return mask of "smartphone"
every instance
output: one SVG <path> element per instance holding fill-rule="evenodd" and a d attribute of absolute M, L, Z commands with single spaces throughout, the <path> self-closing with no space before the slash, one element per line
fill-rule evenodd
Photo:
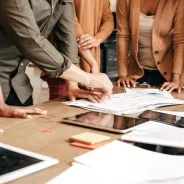
<path fill-rule="evenodd" d="M 184 128 L 184 117 L 168 114 L 154 111 L 148 110 L 144 111 L 141 115 L 140 113 L 139 118 L 147 119 L 150 120 L 154 120 L 165 123 L 170 125 L 175 126 L 182 128 Z"/>

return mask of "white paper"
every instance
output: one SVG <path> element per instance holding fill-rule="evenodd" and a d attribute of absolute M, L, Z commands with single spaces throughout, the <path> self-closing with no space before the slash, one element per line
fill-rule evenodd
<path fill-rule="evenodd" d="M 75 161 L 70 168 L 65 171 L 46 184 L 184 184 L 184 156 L 176 156 L 166 155 L 149 151 L 118 141 L 114 141 L 106 145 L 93 151 L 87 153 L 74 159 Z"/>
<path fill-rule="evenodd" d="M 154 110 L 154 111 L 168 114 L 179 116 L 184 117 L 184 112 L 168 111 L 162 110 Z"/>
<path fill-rule="evenodd" d="M 112 95 L 112 99 L 105 99 L 104 102 L 100 103 L 93 103 L 85 99 L 77 100 L 74 102 L 68 101 L 63 103 L 67 105 L 74 106 L 96 111 L 109 113 L 116 114 L 129 114 L 139 112 L 146 110 L 150 109 L 148 110 L 154 109 L 158 107 L 170 105 L 183 104 L 184 104 L 184 100 L 177 100 L 170 96 L 169 97 L 167 92 L 166 95 L 154 94 L 144 94 L 137 92 L 131 92 L 129 93 L 122 93 L 117 96 L 118 95 Z M 130 88 L 129 91 L 131 90 Z"/>
<path fill-rule="evenodd" d="M 129 141 L 152 144 L 157 145 L 168 146 L 172 147 L 183 148 L 184 150 L 184 128 L 180 128 L 158 122 L 153 121 L 149 121 L 139 128 L 140 127 L 137 128 L 133 131 L 126 134 L 122 135 L 121 139 L 128 141 Z"/>
<path fill-rule="evenodd" d="M 75 158 L 74 160 L 79 163 L 106 174 L 110 178 L 115 178 L 119 181 L 131 181 L 135 183 L 151 182 L 155 182 L 157 181 L 161 182 L 167 181 L 184 179 L 184 156 L 175 156 L 167 155 L 146 150 L 124 143 L 120 141 L 114 141 L 102 147 Z"/>
<path fill-rule="evenodd" d="M 131 180 L 131 170 L 129 173 L 130 176 L 128 180 L 126 179 L 124 179 L 124 175 L 122 172 L 121 176 L 121 180 L 120 177 L 112 177 L 107 175 L 103 170 L 99 171 L 98 169 L 93 169 L 81 164 L 75 163 L 75 164 L 64 172 L 59 175 L 55 178 L 48 182 L 47 184 L 182 184 L 184 183 L 184 179 L 176 179 L 168 181 L 163 181 L 159 182 L 159 181 L 154 182 L 152 181 L 148 182 L 140 181 L 136 181 L 136 182 Z"/>

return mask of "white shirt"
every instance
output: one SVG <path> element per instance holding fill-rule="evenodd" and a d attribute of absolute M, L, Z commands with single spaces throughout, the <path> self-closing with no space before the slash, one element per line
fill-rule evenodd
<path fill-rule="evenodd" d="M 142 13 L 140 13 L 140 18 L 139 33 L 139 37 L 138 54 L 138 60 L 140 64 L 144 69 L 153 70 L 157 70 L 157 67 L 153 56 L 152 41 L 152 29 L 154 21 L 155 16 L 148 16 Z"/>

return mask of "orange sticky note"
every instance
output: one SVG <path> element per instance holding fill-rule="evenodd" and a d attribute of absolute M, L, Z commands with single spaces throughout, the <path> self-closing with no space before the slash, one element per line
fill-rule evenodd
<path fill-rule="evenodd" d="M 108 143 L 108 141 L 104 141 L 99 143 L 93 144 L 91 145 L 78 142 L 73 142 L 69 144 L 72 146 L 81 147 L 82 148 L 91 149 L 92 150 L 102 146 Z"/>

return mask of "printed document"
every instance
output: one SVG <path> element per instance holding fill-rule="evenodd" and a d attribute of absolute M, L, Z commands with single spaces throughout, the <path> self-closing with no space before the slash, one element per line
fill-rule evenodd
<path fill-rule="evenodd" d="M 165 106 L 173 105 L 184 104 L 184 100 L 179 100 L 172 97 L 169 92 L 165 92 L 142 94 L 144 93 L 140 92 L 129 89 L 128 91 L 130 91 L 128 93 L 124 93 L 112 95 L 112 98 L 108 99 L 105 99 L 104 102 L 100 103 L 94 103 L 84 99 L 78 100 L 74 102 L 68 101 L 63 103 L 70 106 L 74 106 L 84 108 L 93 111 L 103 112 L 107 113 L 118 114 L 129 114 L 134 113 L 141 112 L 145 110 L 149 110 L 154 109 L 158 107 Z"/>

